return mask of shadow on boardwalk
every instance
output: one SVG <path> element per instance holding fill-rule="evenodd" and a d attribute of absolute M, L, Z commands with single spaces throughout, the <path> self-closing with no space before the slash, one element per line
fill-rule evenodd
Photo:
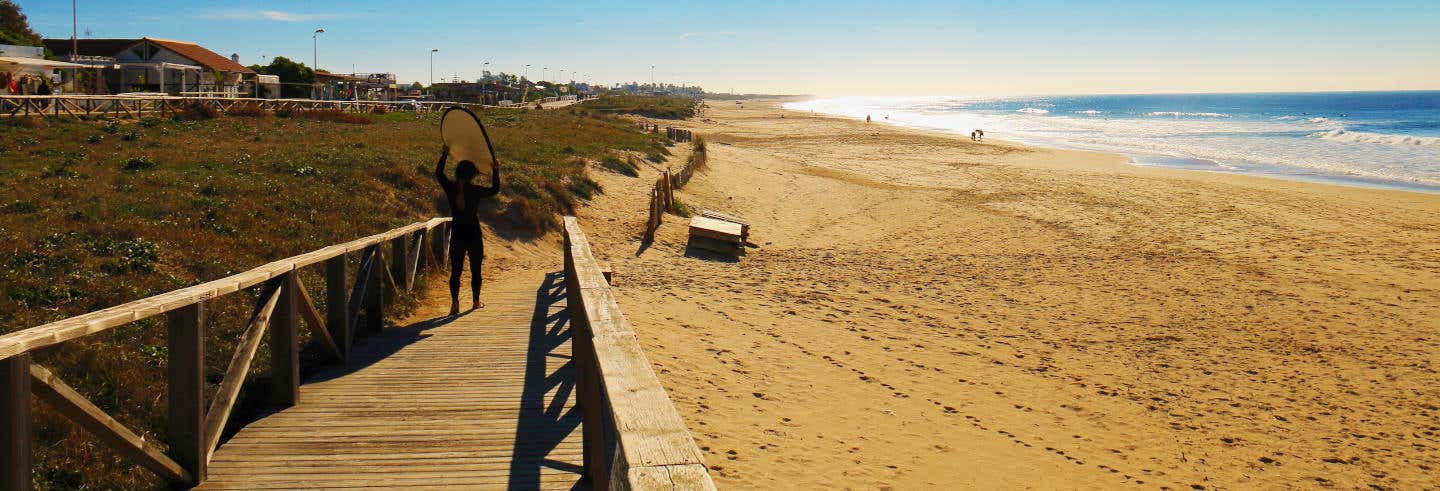
<path fill-rule="evenodd" d="M 575 376 L 574 363 L 568 349 L 563 350 L 571 336 L 563 272 L 546 273 L 544 281 L 537 290 L 526 358 L 523 390 L 508 487 L 512 489 L 535 489 L 540 487 L 540 474 L 542 467 L 577 473 L 582 471 L 581 466 L 545 457 L 573 432 L 578 431 L 581 422 L 579 409 L 570 401 L 575 391 Z M 553 358 L 567 360 L 551 372 L 549 361 Z"/>
<path fill-rule="evenodd" d="M 332 363 L 306 375 L 300 405 L 267 414 L 230 436 L 211 462 L 209 478 L 202 489 L 308 488 L 330 486 L 456 486 L 464 488 L 555 489 L 589 488 L 581 479 L 580 413 L 575 409 L 575 372 L 570 355 L 570 327 L 562 273 L 532 272 L 522 280 L 500 282 L 487 291 L 490 307 L 456 316 L 440 316 L 360 338 L 348 367 Z"/>

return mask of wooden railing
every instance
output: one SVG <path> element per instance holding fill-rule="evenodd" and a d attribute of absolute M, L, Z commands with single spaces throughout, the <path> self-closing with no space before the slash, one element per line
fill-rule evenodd
<path fill-rule="evenodd" d="M 342 101 L 330 100 L 203 97 L 100 95 L 0 95 L 0 116 L 78 116 L 109 115 L 134 118 L 147 116 L 168 116 L 194 104 L 200 104 L 224 113 L 239 105 L 258 107 L 266 111 L 295 111 L 336 110 L 361 113 L 383 111 L 402 111 L 433 112 L 457 105 L 474 107 L 478 104 L 445 102 L 395 101 Z"/>
<path fill-rule="evenodd" d="M 299 324 L 306 323 L 325 352 L 342 363 L 349 359 L 360 313 L 365 311 L 366 329 L 375 333 L 383 329 L 383 315 L 394 292 L 413 287 L 417 273 L 430 264 L 442 264 L 448 253 L 448 218 L 436 218 L 275 262 L 233 276 L 0 336 L 0 490 L 30 489 L 33 444 L 29 398 L 32 394 L 129 460 L 180 486 L 205 481 L 206 467 L 217 446 L 265 332 L 269 334 L 273 402 L 283 408 L 296 404 L 299 397 Z M 168 453 L 118 422 L 44 367 L 31 363 L 31 352 L 161 314 L 168 315 Z M 205 311 L 207 301 L 257 286 L 261 292 L 222 382 L 206 408 L 204 393 Z M 324 263 L 326 311 L 323 317 L 299 278 L 300 269 Z M 354 282 L 347 281 L 347 255 L 360 253 Z M 383 249 L 388 241 L 390 261 L 387 266 Z"/>
<path fill-rule="evenodd" d="M 576 217 L 564 217 L 565 270 L 568 312 L 570 316 L 573 356 L 576 372 L 576 392 L 583 423 L 584 470 L 596 488 L 629 489 L 715 489 L 701 452 L 688 431 L 645 356 L 631 327 L 622 313 Z"/>

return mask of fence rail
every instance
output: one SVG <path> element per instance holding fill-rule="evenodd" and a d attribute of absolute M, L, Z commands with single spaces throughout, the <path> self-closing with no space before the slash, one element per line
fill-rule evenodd
<path fill-rule="evenodd" d="M 104 115 L 139 118 L 149 115 L 168 116 L 197 103 L 225 113 L 236 106 L 255 107 L 268 111 L 298 111 L 331 110 L 362 113 L 389 111 L 436 112 L 455 105 L 475 107 L 479 104 L 447 102 L 395 101 L 343 101 L 331 100 L 153 96 L 99 95 L 0 95 L 0 116 L 12 117 L 21 116 L 83 116 Z"/>
<path fill-rule="evenodd" d="M 564 217 L 565 268 L 567 303 L 571 324 L 573 359 L 576 369 L 576 392 L 582 418 L 585 472 L 597 488 L 604 482 L 609 489 L 716 489 L 701 453 L 643 353 L 632 329 L 619 307 L 599 264 L 593 255 L 588 240 L 575 217 Z"/>
<path fill-rule="evenodd" d="M 30 489 L 33 439 L 30 400 L 32 394 L 124 457 L 175 484 L 192 485 L 204 481 L 209 460 L 213 455 L 264 334 L 269 333 L 273 403 L 286 408 L 299 400 L 299 325 L 307 324 L 322 347 L 335 361 L 348 362 L 359 316 L 364 311 L 367 330 L 378 332 L 383 326 L 383 315 L 395 292 L 412 288 L 417 274 L 429 264 L 442 264 L 448 253 L 448 218 L 437 218 L 263 265 L 240 274 L 0 336 L 0 490 Z M 124 426 L 45 368 L 31 362 L 31 352 L 165 313 L 168 327 L 169 440 L 167 453 Z M 207 301 L 253 287 L 260 287 L 259 298 L 219 388 L 206 408 L 204 393 L 204 314 Z M 326 311 L 323 317 L 299 278 L 300 269 L 324 263 Z M 347 254 L 360 252 L 354 283 L 347 282 Z M 386 266 L 384 247 L 388 241 L 390 264 Z"/>

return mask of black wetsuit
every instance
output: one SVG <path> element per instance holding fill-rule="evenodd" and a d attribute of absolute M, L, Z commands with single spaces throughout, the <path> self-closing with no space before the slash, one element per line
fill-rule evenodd
<path fill-rule="evenodd" d="M 450 246 L 451 273 L 449 283 L 452 300 L 457 299 L 465 256 L 469 254 L 471 265 L 471 276 L 472 298 L 478 298 L 481 287 L 481 265 L 484 256 L 482 235 L 478 215 L 479 204 L 481 199 L 497 195 L 500 188 L 498 169 L 492 172 L 491 186 L 487 188 L 473 185 L 469 183 L 458 183 L 448 178 L 444 173 L 444 167 L 449 153 L 442 153 L 435 171 L 436 178 L 446 195 L 453 219 Z M 456 199 L 463 192 L 463 207 Z"/>

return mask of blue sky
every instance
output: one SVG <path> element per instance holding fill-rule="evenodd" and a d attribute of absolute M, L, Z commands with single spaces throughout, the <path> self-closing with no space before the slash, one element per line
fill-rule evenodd
<path fill-rule="evenodd" d="M 78 0 L 81 37 L 157 37 L 194 41 L 225 55 L 238 53 L 246 65 L 279 55 L 311 63 L 313 28 L 326 28 L 319 41 L 319 66 L 334 72 L 396 72 L 403 81 L 428 81 L 429 50 L 436 47 L 435 78 L 475 78 L 486 60 L 495 69 L 521 73 L 528 63 L 532 79 L 564 69 L 601 82 L 648 81 L 654 64 L 656 81 L 699 84 L 715 91 L 893 95 L 1440 89 L 1440 0 L 1326 1 L 999 1 L 802 1 L 658 2 L 615 0 L 603 2 L 422 0 L 406 3 L 359 0 L 209 2 L 154 0 Z M 18 0 L 34 27 L 47 37 L 70 37 L 71 2 L 59 0 Z"/>

